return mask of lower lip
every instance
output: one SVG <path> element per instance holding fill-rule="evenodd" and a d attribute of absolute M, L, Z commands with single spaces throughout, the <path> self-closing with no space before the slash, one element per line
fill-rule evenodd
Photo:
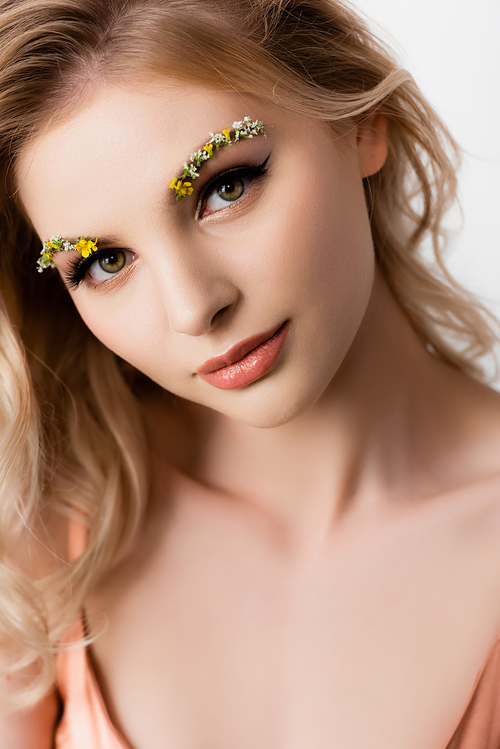
<path fill-rule="evenodd" d="M 256 381 L 268 372 L 277 360 L 288 332 L 288 323 L 285 323 L 271 338 L 248 353 L 240 360 L 228 366 L 206 374 L 198 374 L 201 378 L 215 387 L 225 390 L 237 389 Z"/>

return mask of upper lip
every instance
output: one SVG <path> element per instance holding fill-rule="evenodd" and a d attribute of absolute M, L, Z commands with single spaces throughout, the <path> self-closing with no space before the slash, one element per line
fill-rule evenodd
<path fill-rule="evenodd" d="M 238 362 L 250 352 L 271 338 L 286 323 L 282 322 L 267 331 L 245 339 L 235 344 L 226 352 L 220 356 L 209 359 L 195 371 L 199 374 L 208 374 Z"/>

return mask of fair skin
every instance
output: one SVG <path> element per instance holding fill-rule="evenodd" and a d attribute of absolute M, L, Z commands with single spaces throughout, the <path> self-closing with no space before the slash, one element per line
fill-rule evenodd
<path fill-rule="evenodd" d="M 152 80 L 136 85 L 99 83 L 64 122 L 41 132 L 19 159 L 19 195 L 40 237 L 112 237 L 116 248 L 126 248 L 124 268 L 98 289 L 99 271 L 69 292 L 89 329 L 108 347 L 179 398 L 175 409 L 159 396 L 143 404 L 153 451 L 151 494 L 145 523 L 132 555 L 105 579 L 88 602 L 88 620 L 98 628 L 105 612 L 109 627 L 91 647 L 91 656 L 111 717 L 134 749 L 217 747 L 221 749 L 332 749 L 444 749 L 464 709 L 477 672 L 500 631 L 500 396 L 433 359 L 419 340 L 376 269 L 362 180 L 382 168 L 387 151 L 384 117 L 373 115 L 339 139 L 319 124 L 242 94 L 214 92 L 191 84 Z M 197 215 L 197 194 L 176 203 L 167 185 L 185 160 L 207 137 L 247 115 L 264 122 L 267 135 L 222 150 L 203 170 L 203 185 L 217 172 L 269 159 L 267 175 L 246 185 L 242 198 L 230 205 L 211 203 Z M 288 335 L 277 362 L 265 376 L 242 388 L 222 391 L 198 377 L 197 368 L 235 343 L 289 320 Z M 55 257 L 63 281 L 77 252 Z"/>

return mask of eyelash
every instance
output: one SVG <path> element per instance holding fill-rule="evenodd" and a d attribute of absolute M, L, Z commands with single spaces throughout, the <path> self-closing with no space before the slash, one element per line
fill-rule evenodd
<path fill-rule="evenodd" d="M 229 180 L 240 179 L 248 179 L 252 182 L 264 177 L 268 171 L 268 162 L 271 155 L 270 153 L 260 165 L 247 165 L 230 169 L 215 175 L 205 186 L 202 190 L 198 200 L 196 216 L 202 219 L 202 211 L 212 193 L 216 190 L 217 186 L 221 185 Z M 233 202 L 235 203 L 240 202 L 241 198 Z M 228 201 L 228 209 L 232 203 Z M 213 212 L 218 214 L 219 211 Z"/>
<path fill-rule="evenodd" d="M 208 199 L 218 186 L 231 179 L 250 180 L 251 183 L 264 177 L 268 171 L 268 162 L 271 155 L 270 153 L 260 165 L 247 165 L 230 169 L 217 174 L 202 188 L 197 204 L 196 217 L 202 221 L 202 212 L 206 205 Z M 80 257 L 70 261 L 65 273 L 67 286 L 72 290 L 76 290 L 86 279 L 91 266 L 102 258 L 118 252 L 126 253 L 131 251 L 121 248 L 111 247 L 99 250 L 86 258 Z M 229 209 L 244 198 L 245 192 L 242 197 L 237 199 L 233 203 L 229 202 L 227 207 L 213 212 L 213 214 Z M 100 281 L 91 285 L 95 287 L 102 286 L 110 281 Z M 119 271 L 115 276 L 120 275 L 123 271 Z"/>
<path fill-rule="evenodd" d="M 103 258 L 110 256 L 111 254 L 121 252 L 123 253 L 130 252 L 125 249 L 113 247 L 99 250 L 91 255 L 87 258 L 76 258 L 68 263 L 68 267 L 65 273 L 66 279 L 66 283 L 69 289 L 76 290 L 86 279 L 88 272 L 93 264 Z M 94 286 L 100 286 L 107 281 L 91 284 Z M 110 273 L 110 281 L 112 275 Z"/>

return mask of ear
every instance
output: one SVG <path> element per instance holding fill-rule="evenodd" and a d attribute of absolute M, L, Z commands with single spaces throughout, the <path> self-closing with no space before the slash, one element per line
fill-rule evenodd
<path fill-rule="evenodd" d="M 388 151 L 387 132 L 387 124 L 388 120 L 386 115 L 375 112 L 359 124 L 357 131 L 357 139 L 358 161 L 362 179 L 376 174 L 383 166 L 386 160 Z"/>

